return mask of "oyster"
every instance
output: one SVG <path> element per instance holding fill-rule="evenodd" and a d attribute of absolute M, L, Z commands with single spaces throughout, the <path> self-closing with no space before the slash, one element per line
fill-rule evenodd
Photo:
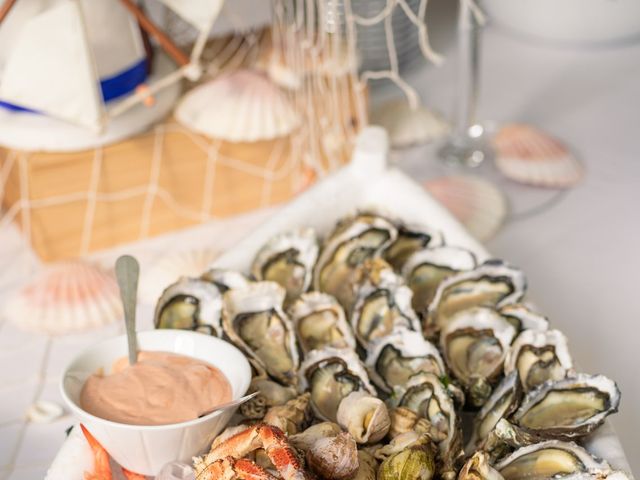
<path fill-rule="evenodd" d="M 387 392 L 391 392 L 395 389 L 403 389 L 410 377 L 419 372 L 429 372 L 441 376 L 445 374 L 445 367 L 439 352 L 435 346 L 426 340 L 421 333 L 403 328 L 397 328 L 390 334 L 377 340 L 369 346 L 366 363 L 371 379 L 379 388 Z"/>
<path fill-rule="evenodd" d="M 221 321 L 222 297 L 217 287 L 199 279 L 183 277 L 165 289 L 157 303 L 154 315 L 154 323 L 156 328 L 164 328 L 193 330 L 221 337 L 223 332 Z"/>
<path fill-rule="evenodd" d="M 305 393 L 281 405 L 273 406 L 267 412 L 264 418 L 264 422 L 270 425 L 277 427 L 288 435 L 293 435 L 305 429 L 312 420 L 312 413 L 310 407 L 310 393 Z"/>
<path fill-rule="evenodd" d="M 475 415 L 474 422 L 473 433 L 467 446 L 466 450 L 470 452 L 475 450 L 480 447 L 482 443 L 491 432 L 500 420 L 509 416 L 517 409 L 522 395 L 517 371 L 513 371 L 502 379 L 480 411 Z"/>
<path fill-rule="evenodd" d="M 363 390 L 375 396 L 376 392 L 370 383 L 365 369 L 354 351 L 350 349 L 337 349 L 329 347 L 324 349 L 311 351 L 301 366 L 299 372 L 299 387 L 302 391 L 309 390 L 311 394 L 311 404 L 314 412 L 318 418 L 325 420 L 336 421 L 338 408 L 342 400 L 352 392 Z"/>
<path fill-rule="evenodd" d="M 420 322 L 411 307 L 411 290 L 405 286 L 402 278 L 395 274 L 389 265 L 381 259 L 367 260 L 359 272 L 361 278 L 356 300 L 351 317 L 351 324 L 357 340 L 366 350 L 374 340 L 388 336 L 395 328 L 404 327 L 418 331 L 420 330 Z"/>
<path fill-rule="evenodd" d="M 499 309 L 500 314 L 515 327 L 518 332 L 525 330 L 536 330 L 540 331 L 547 330 L 549 323 L 547 318 L 537 313 L 527 306 L 519 303 L 517 304 L 508 304 Z"/>
<path fill-rule="evenodd" d="M 385 404 L 382 400 L 367 393 L 362 391 L 355 391 L 348 395 L 340 402 L 337 413 L 337 423 L 351 434 L 357 443 L 374 443 L 381 440 L 388 433 L 390 425 L 389 413 Z"/>
<path fill-rule="evenodd" d="M 200 278 L 215 285 L 222 294 L 231 289 L 235 289 L 246 288 L 250 281 L 242 274 L 236 271 L 232 270 L 217 268 L 211 268 L 203 273 Z"/>
<path fill-rule="evenodd" d="M 489 461 L 489 457 L 487 453 L 482 451 L 477 451 L 465 463 L 458 476 L 458 480 L 504 480 L 501 474 L 490 465 Z"/>
<path fill-rule="evenodd" d="M 476 267 L 476 257 L 472 252 L 458 247 L 448 246 L 441 246 L 433 248 L 428 248 L 416 251 L 407 259 L 402 270 L 402 274 L 408 286 L 413 292 L 412 305 L 414 309 L 420 316 L 425 317 L 429 306 L 435 295 L 437 289 L 441 282 L 452 275 L 465 271 L 471 270 Z"/>
<path fill-rule="evenodd" d="M 490 396 L 492 388 L 491 384 L 502 372 L 504 360 L 512 340 L 516 333 L 514 327 L 492 308 L 480 307 L 474 307 L 466 310 L 459 311 L 452 316 L 441 333 L 440 344 L 446 362 L 452 373 L 468 391 L 470 403 L 476 407 L 482 406 Z"/>
<path fill-rule="evenodd" d="M 229 339 L 257 362 L 272 377 L 285 384 L 295 384 L 299 360 L 295 336 L 292 324 L 281 308 L 285 294 L 284 289 L 274 282 L 256 282 L 243 289 L 235 289 L 227 291 L 223 298 L 223 328 Z"/>
<path fill-rule="evenodd" d="M 544 437 L 528 433 L 519 427 L 509 422 L 504 418 L 499 420 L 493 429 L 487 436 L 483 442 L 482 449 L 490 455 L 492 462 L 505 456 L 510 453 L 515 449 L 534 444 L 546 440 Z"/>
<path fill-rule="evenodd" d="M 586 450 L 572 442 L 566 442 L 555 440 L 551 440 L 520 448 L 493 466 L 506 480 L 555 479 L 579 473 L 588 473 L 609 472 L 610 468 L 607 462 L 598 460 L 591 456 Z"/>
<path fill-rule="evenodd" d="M 444 329 L 454 314 L 474 306 L 491 306 L 497 308 L 519 301 L 524 295 L 526 288 L 526 281 L 522 272 L 500 260 L 489 260 L 473 270 L 454 275 L 446 279 L 440 284 L 428 309 L 428 315 L 424 325 L 425 335 L 429 338 Z"/>
<path fill-rule="evenodd" d="M 529 432 L 549 437 L 572 438 L 583 436 L 589 433 L 599 426 L 609 414 L 617 412 L 620 400 L 620 392 L 615 382 L 602 375 L 593 375 L 579 374 L 572 377 L 553 382 L 549 381 L 530 391 L 523 400 L 519 408 L 512 416 L 513 421 L 519 426 Z"/>
<path fill-rule="evenodd" d="M 430 422 L 429 435 L 438 446 L 440 459 L 443 465 L 443 472 L 457 472 L 457 466 L 463 455 L 460 422 L 456 413 L 453 401 L 439 378 L 431 373 L 419 373 L 409 380 L 406 391 L 400 400 L 399 406 L 407 408 Z"/>
<path fill-rule="evenodd" d="M 284 404 L 297 396 L 297 389 L 292 386 L 285 386 L 269 378 L 264 368 L 255 360 L 249 357 L 249 361 L 252 367 L 252 378 L 248 393 L 257 392 L 261 392 L 246 402 L 240 405 L 239 409 L 241 414 L 248 419 L 262 419 L 270 407 Z"/>
<path fill-rule="evenodd" d="M 252 276 L 259 281 L 273 281 L 281 285 L 286 291 L 285 303 L 288 304 L 308 290 L 312 280 L 313 269 L 318 256 L 318 241 L 314 230 L 310 228 L 303 228 L 279 234 L 269 240 L 258 252 L 253 262 L 251 269 Z"/>
<path fill-rule="evenodd" d="M 321 349 L 325 347 L 348 348 L 355 349 L 356 343 L 350 326 L 346 320 L 344 310 L 334 297 L 318 292 L 310 292 L 302 295 L 289 309 L 289 315 L 293 323 L 301 347 L 304 353 L 317 349 Z"/>
<path fill-rule="evenodd" d="M 387 261 L 396 271 L 401 272 L 408 258 L 415 252 L 428 247 L 436 247 L 443 244 L 444 240 L 441 232 L 421 225 L 415 225 L 401 224 L 397 226 L 398 234 L 396 240 L 384 251 L 384 256 Z"/>
<path fill-rule="evenodd" d="M 558 330 L 547 330 L 543 331 L 531 330 L 524 330 L 518 336 L 513 343 L 505 359 L 504 370 L 506 374 L 517 370 L 520 380 L 526 392 L 548 380 L 559 380 L 566 377 L 572 368 L 572 360 L 568 350 L 566 338 L 563 333 Z"/>
<path fill-rule="evenodd" d="M 349 218 L 340 223 L 326 241 L 320 254 L 314 271 L 313 282 L 314 289 L 320 291 L 328 293 L 335 296 L 348 313 L 351 309 L 355 298 L 353 284 L 355 271 L 365 260 L 378 254 L 396 240 L 397 231 L 394 225 L 386 219 L 375 215 L 364 213 Z"/>

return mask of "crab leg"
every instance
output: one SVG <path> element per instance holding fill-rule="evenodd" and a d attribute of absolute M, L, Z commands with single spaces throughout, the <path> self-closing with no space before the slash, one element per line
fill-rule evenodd
<path fill-rule="evenodd" d="M 235 459 L 232 457 L 226 457 L 215 462 L 207 467 L 207 471 L 212 479 L 219 480 L 230 480 L 234 479 L 251 480 L 277 480 L 277 477 L 269 473 L 261 467 L 249 460 L 245 459 Z"/>

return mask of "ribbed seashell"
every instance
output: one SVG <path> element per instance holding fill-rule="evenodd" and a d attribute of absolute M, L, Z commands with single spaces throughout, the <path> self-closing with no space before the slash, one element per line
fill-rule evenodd
<path fill-rule="evenodd" d="M 343 431 L 338 424 L 331 422 L 323 422 L 312 425 L 303 431 L 290 436 L 288 438 L 291 444 L 296 448 L 304 452 L 308 451 L 320 438 L 334 437 Z"/>
<path fill-rule="evenodd" d="M 505 375 L 513 371 L 517 371 L 525 393 L 548 380 L 559 380 L 566 377 L 572 370 L 573 364 L 567 345 L 566 336 L 558 330 L 546 330 L 542 331 L 532 330 L 524 330 L 516 338 L 508 352 L 505 360 L 504 369 Z"/>
<path fill-rule="evenodd" d="M 384 257 L 389 264 L 393 267 L 396 272 L 401 272 L 408 258 L 417 251 L 427 248 L 442 246 L 444 242 L 443 234 L 439 231 L 423 225 L 398 223 L 398 235 L 395 241 L 384 251 Z"/>
<path fill-rule="evenodd" d="M 351 480 L 356 474 L 359 467 L 358 452 L 356 443 L 352 436 L 346 432 L 342 432 L 333 437 L 323 437 L 316 440 L 306 452 L 306 458 L 308 467 L 319 476 L 323 478 L 339 480 Z"/>
<path fill-rule="evenodd" d="M 286 291 L 285 305 L 288 305 L 302 294 L 308 290 L 312 280 L 313 269 L 318 255 L 319 246 L 315 231 L 311 228 L 299 228 L 289 231 L 280 233 L 271 238 L 258 252 L 252 264 L 251 271 L 252 277 L 259 281 L 273 281 L 281 285 Z"/>
<path fill-rule="evenodd" d="M 215 285 L 197 278 L 182 277 L 165 289 L 156 304 L 154 315 L 154 324 L 156 328 L 181 329 L 193 330 L 221 337 L 223 333 L 221 321 L 222 295 Z"/>
<path fill-rule="evenodd" d="M 528 392 L 517 411 L 512 415 L 511 419 L 515 424 L 529 432 L 549 438 L 559 438 L 570 439 L 582 437 L 590 433 L 602 424 L 607 416 L 618 411 L 620 399 L 620 391 L 614 381 L 602 375 L 594 375 L 578 374 L 572 377 L 556 381 L 549 381 Z"/>
<path fill-rule="evenodd" d="M 279 428 L 288 435 L 293 435 L 305 429 L 312 419 L 312 414 L 310 404 L 310 393 L 307 392 L 287 402 L 283 405 L 273 406 L 267 412 L 264 418 L 264 422 L 268 424 Z"/>
<path fill-rule="evenodd" d="M 309 292 L 300 296 L 289 309 L 289 315 L 293 323 L 300 346 L 304 353 L 317 349 L 321 349 L 327 347 L 356 349 L 356 342 L 351 327 L 347 321 L 343 308 L 333 296 L 319 292 Z"/>
<path fill-rule="evenodd" d="M 389 435 L 392 439 L 399 435 L 413 430 L 420 417 L 412 410 L 406 407 L 400 407 L 392 408 L 389 413 L 390 417 L 390 424 Z"/>
<path fill-rule="evenodd" d="M 154 305 L 164 290 L 179 278 L 184 277 L 198 277 L 214 260 L 219 254 L 214 250 L 204 248 L 172 253 L 163 256 L 149 266 L 149 268 L 143 268 L 140 283 L 139 293 L 143 302 Z"/>
<path fill-rule="evenodd" d="M 390 424 L 389 412 L 384 402 L 380 399 L 362 391 L 357 391 L 351 393 L 340 402 L 337 413 L 337 421 L 339 425 L 349 432 L 358 443 L 375 443 L 385 437 L 389 430 Z"/>
<path fill-rule="evenodd" d="M 182 99 L 175 110 L 176 119 L 186 127 L 208 137 L 233 142 L 253 142 L 273 139 L 289 135 L 300 123 L 299 117 L 284 93 L 264 74 L 254 70 L 240 69 L 222 75 L 189 91 Z"/>
<path fill-rule="evenodd" d="M 299 362 L 298 349 L 293 326 L 282 308 L 285 295 L 284 289 L 274 282 L 255 282 L 242 289 L 233 289 L 226 292 L 223 297 L 223 329 L 232 342 L 240 348 L 268 373 L 272 377 L 286 385 L 296 385 Z"/>
<path fill-rule="evenodd" d="M 508 209 L 505 195 L 488 181 L 475 177 L 460 175 L 437 178 L 426 182 L 425 187 L 429 193 L 445 207 L 469 232 L 473 236 L 480 241 L 487 241 L 495 235 L 505 220 Z"/>
<path fill-rule="evenodd" d="M 450 129 L 449 124 L 439 113 L 419 105 L 414 109 L 405 98 L 388 101 L 372 111 L 371 123 L 385 128 L 389 134 L 390 143 L 393 148 L 404 148 L 420 144 L 432 142 L 443 137 Z"/>
<path fill-rule="evenodd" d="M 465 463 L 458 476 L 458 480 L 504 480 L 501 474 L 490 465 L 489 461 L 489 457 L 487 453 L 482 451 L 477 451 Z"/>
<path fill-rule="evenodd" d="M 106 325 L 122 318 L 122 306 L 115 277 L 112 273 L 96 265 L 80 261 L 70 261 L 51 265 L 37 273 L 34 278 L 9 296 L 2 309 L 2 316 L 22 329 L 42 334 L 57 335 L 88 330 Z"/>
<path fill-rule="evenodd" d="M 566 146 L 546 133 L 532 126 L 520 124 L 513 124 L 502 127 L 497 133 L 493 141 L 496 152 L 495 162 L 500 172 L 508 178 L 523 183 L 538 186 L 556 188 L 568 188 L 578 183 L 584 177 L 584 167 Z"/>
<path fill-rule="evenodd" d="M 378 463 L 372 454 L 367 451 L 363 450 L 358 450 L 358 455 L 359 467 L 356 475 L 353 480 L 376 480 L 377 473 L 378 467 Z"/>

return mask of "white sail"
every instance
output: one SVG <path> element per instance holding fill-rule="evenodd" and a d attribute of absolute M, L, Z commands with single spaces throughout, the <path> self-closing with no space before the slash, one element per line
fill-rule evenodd
<path fill-rule="evenodd" d="M 213 23 L 218 16 L 225 0 L 159 0 L 185 20 L 201 31 L 209 31 Z"/>
<path fill-rule="evenodd" d="M 103 126 L 105 117 L 100 88 L 84 22 L 83 13 L 78 0 L 67 0 L 29 19 L 22 28 L 6 60 L 0 83 L 0 100 L 31 109 L 67 121 L 98 130 Z"/>

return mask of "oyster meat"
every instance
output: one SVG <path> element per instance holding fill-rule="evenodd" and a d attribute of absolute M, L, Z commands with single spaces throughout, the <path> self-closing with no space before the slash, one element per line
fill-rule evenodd
<path fill-rule="evenodd" d="M 368 349 L 366 364 L 370 377 L 379 388 L 387 392 L 402 391 L 411 377 L 417 373 L 422 372 L 433 373 L 439 377 L 446 373 L 443 361 L 437 348 L 425 339 L 421 333 L 401 327 L 395 329 L 392 333 L 373 342 Z"/>
<path fill-rule="evenodd" d="M 512 340 L 516 333 L 514 327 L 508 322 L 494 309 L 485 307 L 474 307 L 466 310 L 462 310 L 453 315 L 441 333 L 440 344 L 446 362 L 455 378 L 466 388 L 469 394 L 468 398 L 473 406 L 479 407 L 483 405 L 489 397 L 492 389 L 491 384 L 502 373 L 504 360 Z"/>
<path fill-rule="evenodd" d="M 382 217 L 366 213 L 362 213 L 341 222 L 325 242 L 314 271 L 313 282 L 314 289 L 330 294 L 337 298 L 346 312 L 350 312 L 355 299 L 354 284 L 354 275 L 356 270 L 366 259 L 374 257 L 396 240 L 397 231 L 394 225 Z"/>
<path fill-rule="evenodd" d="M 548 437 L 553 437 L 569 439 L 586 435 L 598 427 L 608 415 L 617 411 L 620 400 L 620 392 L 615 382 L 602 375 L 594 375 L 579 374 L 575 376 L 556 381 L 549 381 L 532 390 L 526 395 L 519 408 L 513 415 L 512 419 L 519 426 L 529 432 Z"/>
<path fill-rule="evenodd" d="M 273 378 L 284 384 L 295 384 L 297 379 L 296 374 L 299 364 L 299 360 L 295 334 L 291 322 L 282 309 L 282 305 L 285 295 L 284 289 L 274 282 L 256 282 L 243 289 L 235 289 L 227 291 L 223 298 L 223 328 L 230 340 L 256 361 Z"/>
<path fill-rule="evenodd" d="M 154 316 L 154 323 L 156 328 L 182 329 L 193 330 L 221 337 L 223 333 L 221 322 L 222 295 L 216 286 L 198 279 L 183 277 L 165 289 L 156 305 Z"/>
<path fill-rule="evenodd" d="M 298 340 L 302 349 L 305 354 L 312 350 L 327 347 L 355 349 L 356 343 L 352 330 L 346 319 L 343 308 L 333 296 L 319 292 L 310 292 L 302 295 L 289 309 L 289 315 L 294 325 Z"/>
<path fill-rule="evenodd" d="M 299 386 L 302 391 L 309 390 L 311 394 L 311 404 L 314 412 L 318 418 L 335 422 L 337 418 L 338 407 L 343 399 L 353 392 L 362 390 L 376 396 L 376 391 L 370 383 L 366 370 L 353 350 L 349 349 L 337 349 L 329 347 L 320 350 L 314 350 L 309 353 L 299 369 Z"/>
<path fill-rule="evenodd" d="M 524 330 L 516 338 L 506 356 L 504 370 L 506 374 L 517 370 L 520 380 L 525 391 L 528 391 L 549 380 L 559 380 L 566 377 L 573 367 L 572 360 L 568 350 L 566 338 L 563 333 L 558 330 L 546 330 L 542 331 L 532 330 Z"/>
<path fill-rule="evenodd" d="M 259 281 L 273 281 L 281 285 L 286 291 L 285 304 L 289 304 L 307 290 L 311 284 L 314 266 L 318 256 L 319 245 L 315 231 L 310 228 L 302 228 L 279 234 L 269 240 L 258 252 L 253 262 L 251 269 L 252 276 Z"/>
<path fill-rule="evenodd" d="M 428 308 L 436 293 L 438 286 L 447 278 L 458 273 L 474 269 L 477 265 L 475 254 L 465 249 L 446 245 L 437 247 L 424 249 L 415 251 L 407 260 L 403 266 L 402 273 L 406 283 L 413 292 L 412 305 L 415 311 L 422 317 L 426 317 Z"/>
<path fill-rule="evenodd" d="M 404 265 L 408 258 L 415 252 L 423 249 L 427 247 L 436 247 L 444 244 L 444 240 L 441 232 L 421 225 L 417 225 L 399 224 L 397 228 L 398 232 L 397 239 L 384 251 L 384 257 L 389 264 L 398 272 L 402 271 Z"/>
<path fill-rule="evenodd" d="M 526 289 L 526 279 L 521 271 L 499 260 L 489 260 L 473 270 L 454 275 L 446 279 L 440 284 L 428 309 L 428 315 L 424 327 L 426 336 L 430 337 L 444 329 L 455 313 L 476 306 L 491 306 L 499 309 L 505 305 L 517 302 L 524 296 Z"/>

